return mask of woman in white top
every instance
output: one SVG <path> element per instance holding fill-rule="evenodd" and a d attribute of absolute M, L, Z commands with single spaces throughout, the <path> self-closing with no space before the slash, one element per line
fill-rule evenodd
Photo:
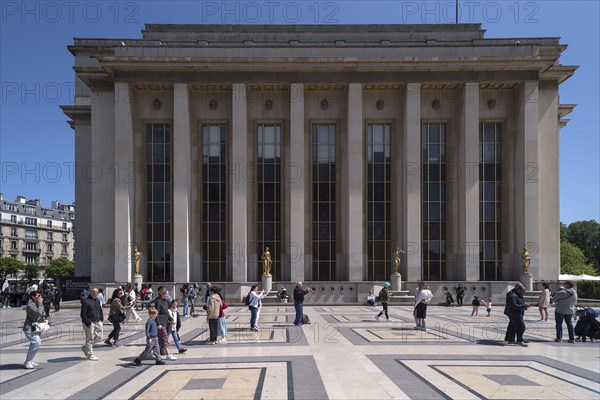
<path fill-rule="evenodd" d="M 539 297 L 538 301 L 538 305 L 541 318 L 540 321 L 548 321 L 548 308 L 550 304 L 550 298 L 551 294 L 547 283 L 543 283 L 543 289 Z"/>
<path fill-rule="evenodd" d="M 267 295 L 263 289 L 259 294 L 257 289 L 258 285 L 253 285 L 249 294 L 250 298 L 249 307 L 251 314 L 250 329 L 253 331 L 258 331 L 258 326 L 257 324 L 259 317 L 260 308 L 262 304 L 262 299 Z"/>

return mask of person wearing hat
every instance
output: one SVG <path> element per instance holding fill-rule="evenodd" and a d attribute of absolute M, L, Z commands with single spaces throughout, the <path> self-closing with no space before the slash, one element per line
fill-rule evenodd
<path fill-rule="evenodd" d="M 385 282 L 383 287 L 379 293 L 379 297 L 383 308 L 381 312 L 374 318 L 379 322 L 379 318 L 384 314 L 388 322 L 393 320 L 389 318 L 388 311 L 388 304 L 390 296 L 389 287 L 390 289 L 390 284 L 389 282 Z"/>

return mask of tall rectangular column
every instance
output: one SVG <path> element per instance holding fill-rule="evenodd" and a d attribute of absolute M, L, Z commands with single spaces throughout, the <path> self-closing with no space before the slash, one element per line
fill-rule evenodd
<path fill-rule="evenodd" d="M 115 261 L 117 253 L 115 234 L 115 221 L 112 217 L 115 213 L 115 105 L 126 100 L 117 98 L 113 87 L 102 87 L 93 92 L 94 100 L 91 105 L 91 155 L 90 164 L 82 166 L 82 179 L 90 180 L 91 197 L 91 224 L 93 228 L 91 232 L 91 242 L 83 244 L 84 256 L 91 260 L 91 282 L 111 282 L 115 280 Z"/>
<path fill-rule="evenodd" d="M 134 163 L 134 139 L 131 95 L 128 83 L 115 83 L 115 117 L 114 126 L 115 182 L 114 203 L 115 207 L 114 218 L 115 255 L 114 272 L 114 282 L 131 282 L 133 277 L 132 264 L 132 254 L 136 245 L 140 246 L 140 251 L 143 251 L 143 237 L 139 243 L 133 242 L 134 196 L 134 182 L 129 176 L 128 172 L 132 170 Z M 143 259 L 140 259 L 140 272 L 142 271 Z"/>
<path fill-rule="evenodd" d="M 305 281 L 305 266 L 306 234 L 305 218 L 306 210 L 305 204 L 306 196 L 305 190 L 307 177 L 310 173 L 302 173 L 307 170 L 305 166 L 305 140 L 304 117 L 304 84 L 291 84 L 290 91 L 290 155 L 286 170 L 289 172 L 286 176 L 287 193 L 289 193 L 288 206 L 290 207 L 289 238 L 284 250 L 290 261 L 290 273 L 285 275 L 289 276 L 292 282 Z"/>
<path fill-rule="evenodd" d="M 189 282 L 190 254 L 190 221 L 191 209 L 190 205 L 191 171 L 191 139 L 189 93 L 187 84 L 177 83 L 174 86 L 173 155 L 173 211 L 172 215 L 173 225 L 173 251 L 172 258 L 173 278 L 174 282 Z"/>
<path fill-rule="evenodd" d="M 522 271 L 520 254 L 524 247 L 528 248 L 531 259 L 529 271 L 535 278 L 539 277 L 539 195 L 538 190 L 539 159 L 538 114 L 539 110 L 538 103 L 538 82 L 530 81 L 522 84 L 518 91 L 516 108 L 517 120 L 517 178 L 519 183 L 515 194 L 516 202 L 515 212 L 516 236 L 516 243 L 512 273 L 512 278 L 517 279 Z"/>
<path fill-rule="evenodd" d="M 421 88 L 419 83 L 408 83 L 406 86 L 404 104 L 404 124 L 402 133 L 403 157 L 402 174 L 403 178 L 402 205 L 402 246 L 405 252 L 405 260 L 400 271 L 404 281 L 418 281 L 422 278 L 421 269 L 421 248 L 422 244 L 421 235 L 421 170 Z"/>
<path fill-rule="evenodd" d="M 231 265 L 231 277 L 233 282 L 246 282 L 247 278 L 248 240 L 248 214 L 247 210 L 248 192 L 248 173 L 250 166 L 248 162 L 248 146 L 250 145 L 247 119 L 246 88 L 245 83 L 234 83 L 232 89 L 232 134 L 231 149 L 228 170 L 239 172 L 228 176 L 230 192 L 231 213 L 230 232 L 231 241 L 229 249 L 229 265 Z"/>
<path fill-rule="evenodd" d="M 348 258 L 346 263 L 348 270 L 347 276 L 349 281 L 362 281 L 365 275 L 366 261 L 365 257 L 364 212 L 365 202 L 363 186 L 365 169 L 364 164 L 364 145 L 362 99 L 362 83 L 350 83 L 348 89 L 348 104 L 347 127 L 348 131 L 347 148 L 347 162 L 348 190 L 348 210 L 347 221 L 348 231 L 346 249 Z"/>
<path fill-rule="evenodd" d="M 466 83 L 463 87 L 463 95 L 460 101 L 458 109 L 459 118 L 458 161 L 462 171 L 458 183 L 458 234 L 457 243 L 451 243 L 456 247 L 461 249 L 461 256 L 458 264 L 457 275 L 453 279 L 469 281 L 479 281 L 479 274 L 479 167 L 479 83 Z"/>

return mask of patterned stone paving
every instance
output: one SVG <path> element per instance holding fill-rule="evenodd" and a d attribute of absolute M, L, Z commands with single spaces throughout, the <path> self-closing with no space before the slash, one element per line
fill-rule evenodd
<path fill-rule="evenodd" d="M 0 309 L 0 398 L 5 399 L 196 399 L 448 399 L 585 399 L 600 398 L 600 345 L 596 343 L 554 343 L 554 322 L 537 322 L 537 311 L 528 312 L 525 316 L 530 347 L 506 346 L 503 340 L 507 322 L 499 306 L 494 309 L 491 316 L 470 317 L 471 308 L 430 307 L 428 311 L 428 329 L 424 332 L 413 329 L 412 307 L 390 306 L 391 322 L 374 320 L 380 308 L 363 306 L 304 307 L 313 324 L 300 327 L 293 326 L 294 304 L 262 307 L 258 332 L 249 331 L 249 311 L 244 307 L 228 308 L 228 344 L 211 345 L 207 342 L 208 332 L 205 318 L 184 318 L 180 335 L 189 351 L 163 366 L 156 366 L 148 361 L 138 367 L 131 363 L 144 347 L 143 323 L 124 325 L 122 335 L 125 347 L 112 348 L 99 344 L 95 347 L 98 362 L 85 360 L 80 349 L 83 337 L 77 308 L 66 308 L 52 316 L 52 329 L 44 335 L 42 346 L 35 360 L 40 366 L 32 370 L 24 370 L 23 364 L 28 344 L 21 330 L 24 313 L 21 309 Z M 104 330 L 106 336 L 112 327 L 106 323 Z"/>

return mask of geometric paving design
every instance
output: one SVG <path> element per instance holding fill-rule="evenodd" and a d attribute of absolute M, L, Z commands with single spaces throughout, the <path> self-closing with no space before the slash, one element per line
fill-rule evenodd
<path fill-rule="evenodd" d="M 23 363 L 28 344 L 22 332 L 24 313 L 22 309 L 0 309 L 0 399 L 7 399 L 224 399 L 448 399 L 540 399 L 600 399 L 600 343 L 554 343 L 554 322 L 538 322 L 537 310 L 525 312 L 526 338 L 530 340 L 530 347 L 508 346 L 503 342 L 507 321 L 498 308 L 494 308 L 492 317 L 470 318 L 470 307 L 428 307 L 427 331 L 413 330 L 412 306 L 389 306 L 389 313 L 393 321 L 374 320 L 381 307 L 353 306 L 304 306 L 312 324 L 299 327 L 293 326 L 294 306 L 267 305 L 261 309 L 258 332 L 249 331 L 250 314 L 247 307 L 231 306 L 227 309 L 228 343 L 215 345 L 207 344 L 208 328 L 206 317 L 183 318 L 180 337 L 188 352 L 178 355 L 172 342 L 170 347 L 178 359 L 159 366 L 146 360 L 141 367 L 131 363 L 145 347 L 144 323 L 124 324 L 121 338 L 125 345 L 118 348 L 107 347 L 100 343 L 93 348 L 99 362 L 87 361 L 80 349 L 84 339 L 76 303 L 53 315 L 51 329 L 43 335 L 42 345 L 35 359 L 41 365 L 32 370 L 24 370 Z M 105 323 L 103 339 L 113 327 Z M 139 314 L 146 320 L 147 311 Z"/>

